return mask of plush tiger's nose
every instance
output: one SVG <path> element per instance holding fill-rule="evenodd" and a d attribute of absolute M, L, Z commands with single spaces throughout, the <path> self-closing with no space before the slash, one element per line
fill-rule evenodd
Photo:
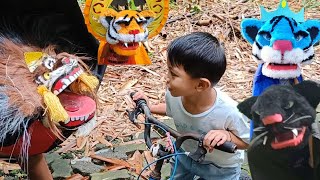
<path fill-rule="evenodd" d="M 137 29 L 133 30 L 131 30 L 130 29 L 129 34 L 131 34 L 135 35 L 140 33 L 141 32 Z"/>
<path fill-rule="evenodd" d="M 287 40 L 278 40 L 274 42 L 273 47 L 274 50 L 280 50 L 282 55 L 286 52 L 284 51 L 289 51 L 293 49 L 291 41 Z"/>
<path fill-rule="evenodd" d="M 283 119 L 281 114 L 273 114 L 275 115 L 270 115 L 263 118 L 262 121 L 264 125 L 268 125 L 276 123 L 278 123 L 282 122 Z"/>

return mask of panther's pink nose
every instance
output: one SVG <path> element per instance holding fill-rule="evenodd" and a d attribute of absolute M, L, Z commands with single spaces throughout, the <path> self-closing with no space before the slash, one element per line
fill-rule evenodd
<path fill-rule="evenodd" d="M 283 119 L 281 114 L 273 114 L 275 115 L 270 115 L 262 119 L 263 124 L 266 125 L 277 123 L 283 122 L 282 121 Z"/>
<path fill-rule="evenodd" d="M 284 51 L 289 51 L 293 49 L 291 41 L 287 40 L 278 40 L 274 42 L 273 47 L 274 50 L 280 50 L 282 55 L 286 52 Z"/>

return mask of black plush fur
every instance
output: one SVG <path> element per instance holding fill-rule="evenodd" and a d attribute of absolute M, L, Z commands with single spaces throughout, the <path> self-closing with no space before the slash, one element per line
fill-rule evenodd
<path fill-rule="evenodd" d="M 248 158 L 250 170 L 254 180 L 281 180 L 285 179 L 296 180 L 319 180 L 320 163 L 319 159 L 320 155 L 320 142 L 318 138 L 313 137 L 313 168 L 309 165 L 310 153 L 309 138 L 317 127 L 318 123 L 313 124 L 316 116 L 315 108 L 319 104 L 320 98 L 320 85 L 312 81 L 305 81 L 293 87 L 291 86 L 278 85 L 272 86 L 258 97 L 251 97 L 238 105 L 238 109 L 248 117 L 254 121 L 255 129 L 254 136 L 248 150 Z M 308 128 L 301 143 L 294 147 L 287 147 L 280 149 L 272 149 L 271 142 L 275 140 L 275 135 L 281 133 L 287 133 L 291 131 L 287 128 L 300 128 L 304 126 Z M 264 125 L 262 119 L 275 114 L 280 114 L 284 118 L 282 122 L 269 125 Z M 302 117 L 306 117 L 296 121 L 295 120 Z M 264 139 L 266 135 L 267 140 Z"/>

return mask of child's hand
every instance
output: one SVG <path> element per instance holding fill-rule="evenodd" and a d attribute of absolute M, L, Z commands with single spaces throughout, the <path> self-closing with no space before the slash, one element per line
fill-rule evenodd
<path fill-rule="evenodd" d="M 149 99 L 148 98 L 144 93 L 143 91 L 139 90 L 133 95 L 132 99 L 134 100 L 143 99 L 147 100 L 146 101 L 148 106 L 151 105 L 149 103 Z"/>
<path fill-rule="evenodd" d="M 216 145 L 218 146 L 222 144 L 227 141 L 231 141 L 231 137 L 228 131 L 224 130 L 211 130 L 205 135 L 204 140 L 204 147 L 208 149 L 210 153 L 211 153 Z"/>

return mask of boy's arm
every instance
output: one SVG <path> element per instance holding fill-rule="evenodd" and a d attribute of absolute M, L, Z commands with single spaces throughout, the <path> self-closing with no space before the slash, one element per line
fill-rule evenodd
<path fill-rule="evenodd" d="M 235 135 L 230 131 L 227 132 L 230 134 L 231 141 L 236 144 L 238 149 L 247 149 L 249 145 L 240 138 Z"/>
<path fill-rule="evenodd" d="M 150 109 L 151 113 L 159 114 L 160 115 L 164 115 L 165 117 L 166 113 L 166 104 L 164 103 L 160 103 L 155 105 L 150 105 Z"/>

